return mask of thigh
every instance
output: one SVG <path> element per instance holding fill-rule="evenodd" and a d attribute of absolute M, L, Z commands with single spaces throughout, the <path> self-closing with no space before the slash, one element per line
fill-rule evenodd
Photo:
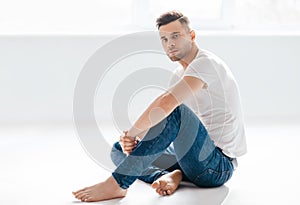
<path fill-rule="evenodd" d="M 200 172 L 198 174 L 194 180 L 192 182 L 196 185 L 200 187 L 215 187 L 220 186 L 227 182 L 231 177 L 233 173 L 234 169 L 233 165 L 230 159 L 223 154 L 220 150 L 220 149 L 216 148 L 209 158 L 210 162 L 208 163 L 206 168 Z"/>
<path fill-rule="evenodd" d="M 180 110 L 181 114 L 180 117 L 181 117 L 180 121 L 181 121 L 180 129 L 178 133 L 177 138 L 173 141 L 176 156 L 179 162 L 184 156 L 185 158 L 188 156 L 190 160 L 197 161 L 204 161 L 213 151 L 216 148 L 207 131 L 205 127 L 196 115 L 186 105 L 182 105 Z"/>
<path fill-rule="evenodd" d="M 230 173 L 232 174 L 232 168 L 233 168 L 231 163 L 214 144 L 209 135 L 205 127 L 196 115 L 186 106 L 182 106 L 181 113 L 181 126 L 177 137 L 174 143 L 175 153 L 179 164 L 183 171 L 190 181 L 194 182 L 197 186 L 215 186 L 219 185 L 223 183 L 230 178 Z M 221 179 L 218 182 L 217 179 Z M 227 174 L 227 177 L 224 176 Z"/>
<path fill-rule="evenodd" d="M 174 146 L 177 159 L 180 166 L 185 174 L 189 180 L 193 182 L 199 174 L 206 170 L 209 166 L 214 160 L 214 153 L 217 148 L 216 147 L 211 139 L 205 129 L 201 128 L 200 121 L 199 125 L 189 129 L 191 132 L 183 132 L 174 142 Z"/>
<path fill-rule="evenodd" d="M 210 137 L 205 127 L 196 115 L 186 106 L 181 106 L 181 124 L 179 132 L 177 137 L 173 143 L 176 156 L 179 163 L 184 169 L 184 171 L 193 173 L 197 170 L 206 168 L 206 160 L 215 149 L 216 147 Z M 193 166 L 196 162 L 197 166 Z"/>

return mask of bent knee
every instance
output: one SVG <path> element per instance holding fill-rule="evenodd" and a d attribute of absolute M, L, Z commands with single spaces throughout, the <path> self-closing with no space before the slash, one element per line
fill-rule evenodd
<path fill-rule="evenodd" d="M 119 142 L 115 142 L 113 145 L 112 149 L 116 149 L 117 150 L 122 151 L 122 150 L 121 146 Z"/>
<path fill-rule="evenodd" d="M 112 161 L 117 167 L 120 164 L 125 157 L 126 156 L 123 152 L 121 146 L 119 142 L 117 142 L 113 144 L 110 155 Z"/>

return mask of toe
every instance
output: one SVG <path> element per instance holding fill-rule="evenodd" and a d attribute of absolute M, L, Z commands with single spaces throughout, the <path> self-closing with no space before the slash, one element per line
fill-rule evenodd
<path fill-rule="evenodd" d="M 78 193 L 86 190 L 86 188 L 82 188 L 84 189 L 81 189 L 77 191 L 73 192 L 73 194 L 78 194 Z"/>
<path fill-rule="evenodd" d="M 87 201 L 90 196 L 87 194 L 83 196 L 81 200 L 83 201 Z"/>
<path fill-rule="evenodd" d="M 81 196 L 82 192 L 77 192 L 79 193 L 75 193 L 75 198 L 78 198 L 80 194 Z"/>
<path fill-rule="evenodd" d="M 87 202 L 92 202 L 93 200 L 93 198 L 92 197 L 88 197 L 88 198 L 84 200 Z"/>
<path fill-rule="evenodd" d="M 161 194 L 162 190 L 163 189 L 159 188 L 155 191 L 159 194 Z"/>
<path fill-rule="evenodd" d="M 82 200 L 83 197 L 86 196 L 87 193 L 83 192 L 82 192 L 77 195 L 76 196 L 77 199 Z"/>
<path fill-rule="evenodd" d="M 151 187 L 155 189 L 159 187 L 159 182 L 155 181 L 156 182 L 153 182 L 151 186 L 153 186 Z"/>

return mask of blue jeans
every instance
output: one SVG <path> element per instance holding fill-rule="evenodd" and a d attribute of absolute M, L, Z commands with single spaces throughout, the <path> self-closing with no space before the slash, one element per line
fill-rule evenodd
<path fill-rule="evenodd" d="M 200 187 L 214 187 L 221 186 L 231 178 L 234 168 L 232 163 L 232 159 L 224 155 L 220 149 L 216 147 L 208 134 L 207 130 L 195 114 L 186 106 L 182 104 L 175 109 L 171 114 L 149 130 L 143 139 L 132 152 L 128 157 L 123 153 L 120 145 L 115 143 L 111 153 L 112 160 L 117 167 L 112 175 L 121 188 L 126 189 L 137 179 L 143 180 L 148 183 L 151 183 L 161 176 L 176 169 L 180 169 L 183 174 L 183 180 L 189 181 Z M 171 143 L 173 143 L 174 149 L 172 149 Z"/>

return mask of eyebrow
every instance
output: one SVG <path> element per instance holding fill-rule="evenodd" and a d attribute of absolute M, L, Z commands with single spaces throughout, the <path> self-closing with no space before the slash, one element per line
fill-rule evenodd
<path fill-rule="evenodd" d="M 179 32 L 173 32 L 169 35 L 180 34 L 180 32 Z M 165 36 L 161 36 L 161 39 L 165 38 Z"/>

